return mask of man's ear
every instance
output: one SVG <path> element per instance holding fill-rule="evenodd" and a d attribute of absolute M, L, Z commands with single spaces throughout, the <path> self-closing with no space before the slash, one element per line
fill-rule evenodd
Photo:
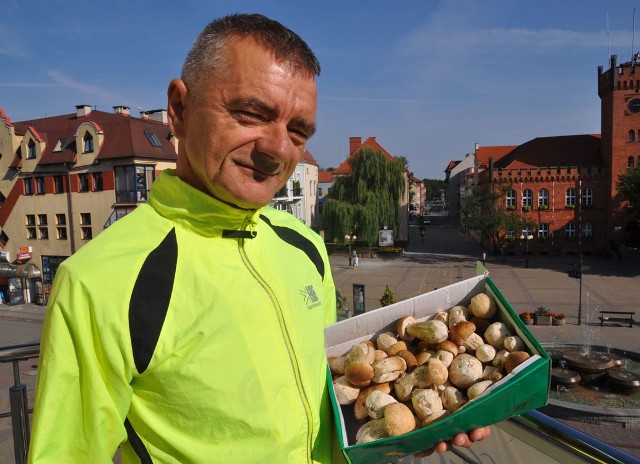
<path fill-rule="evenodd" d="M 170 83 L 167 91 L 168 101 L 167 108 L 169 128 L 172 134 L 181 141 L 185 135 L 184 112 L 186 107 L 188 90 L 184 82 L 180 79 L 173 79 Z"/>

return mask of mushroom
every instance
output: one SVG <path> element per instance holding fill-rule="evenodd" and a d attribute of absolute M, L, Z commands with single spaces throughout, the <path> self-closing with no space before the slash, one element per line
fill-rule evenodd
<path fill-rule="evenodd" d="M 376 341 L 376 345 L 378 349 L 384 351 L 388 353 L 388 348 L 399 341 L 392 332 L 388 331 L 382 333 L 377 336 Z"/>
<path fill-rule="evenodd" d="M 369 364 L 362 362 L 356 362 L 347 364 L 345 371 L 345 375 L 349 382 L 355 386 L 359 387 L 363 387 L 369 385 L 375 374 L 373 367 Z"/>
<path fill-rule="evenodd" d="M 373 419 L 381 419 L 384 415 L 384 410 L 386 406 L 393 403 L 398 401 L 390 395 L 379 390 L 372 390 L 367 396 L 365 400 L 365 406 L 367 410 L 369 416 Z"/>
<path fill-rule="evenodd" d="M 449 415 L 450 414 L 451 414 L 447 409 L 443 409 L 432 414 L 425 418 L 422 422 L 421 427 L 424 427 Z"/>
<path fill-rule="evenodd" d="M 389 436 L 398 436 L 416 429 L 416 423 L 415 418 L 411 410 L 405 405 L 401 403 L 390 403 L 384 410 L 384 416 L 385 428 Z"/>
<path fill-rule="evenodd" d="M 424 421 L 429 416 L 444 409 L 442 400 L 436 390 L 430 389 L 416 389 L 411 396 L 411 402 L 414 410 L 420 419 Z"/>
<path fill-rule="evenodd" d="M 490 365 L 484 367 L 482 377 L 483 380 L 488 380 L 499 381 L 503 376 L 500 368 L 495 367 Z"/>
<path fill-rule="evenodd" d="M 372 364 L 375 357 L 375 348 L 370 343 L 366 342 L 360 342 L 353 345 L 347 355 L 347 364 L 362 362 L 368 364 Z"/>
<path fill-rule="evenodd" d="M 509 373 L 516 367 L 525 361 L 530 357 L 529 353 L 522 351 L 514 351 L 509 353 L 505 360 L 504 367 L 507 373 Z"/>
<path fill-rule="evenodd" d="M 423 365 L 419 366 L 410 373 L 407 373 L 400 377 L 394 384 L 394 390 L 397 396 L 400 401 L 408 401 L 414 388 L 424 388 L 432 386 L 442 385 L 448 379 L 448 371 L 446 366 L 439 360 L 433 358 Z"/>
<path fill-rule="evenodd" d="M 452 328 L 460 322 L 464 320 L 467 320 L 468 316 L 468 308 L 464 306 L 458 306 L 460 305 L 452 307 L 449 311 L 448 324 L 450 329 Z"/>
<path fill-rule="evenodd" d="M 399 337 L 403 340 L 410 342 L 414 340 L 414 337 L 407 332 L 406 330 L 408 326 L 417 322 L 413 316 L 404 316 L 397 321 L 396 325 L 396 329 Z"/>
<path fill-rule="evenodd" d="M 376 349 L 374 352 L 374 363 L 388 357 L 388 354 L 385 352 L 381 350 Z"/>
<path fill-rule="evenodd" d="M 480 293 L 472 297 L 469 307 L 469 311 L 475 316 L 484 319 L 489 319 L 495 315 L 497 311 L 497 305 L 494 299 L 484 293 Z"/>
<path fill-rule="evenodd" d="M 428 321 L 416 323 L 408 326 L 407 330 L 409 334 L 432 345 L 439 343 L 447 339 L 449 332 L 446 325 L 442 321 L 436 320 L 428 320 Z"/>
<path fill-rule="evenodd" d="M 376 384 L 372 384 L 365 388 L 361 389 L 358 396 L 353 404 L 353 408 L 356 419 L 361 420 L 365 420 L 369 417 L 365 402 L 367 397 L 372 391 L 377 390 L 389 394 L 391 391 L 391 384 L 387 382 L 387 383 Z"/>
<path fill-rule="evenodd" d="M 464 348 L 464 352 L 475 352 L 479 346 L 485 343 L 481 336 L 474 332 L 463 342 L 460 348 Z M 462 351 L 462 349 L 459 350 Z"/>
<path fill-rule="evenodd" d="M 437 312 L 434 317 L 433 320 L 439 320 L 443 322 L 448 326 L 449 312 L 443 311 L 439 311 L 441 312 Z"/>
<path fill-rule="evenodd" d="M 390 356 L 396 356 L 398 352 L 405 350 L 408 348 L 405 342 L 404 341 L 400 341 L 388 347 L 386 351 L 389 357 Z"/>
<path fill-rule="evenodd" d="M 468 399 L 465 394 L 450 384 L 449 386 L 445 387 L 443 391 L 440 394 L 444 408 L 451 412 L 455 412 L 462 406 L 468 402 Z"/>
<path fill-rule="evenodd" d="M 409 351 L 408 350 L 404 350 L 400 352 L 396 355 L 401 357 L 405 360 L 406 364 L 406 371 L 411 371 L 417 367 L 417 360 L 415 355 Z"/>
<path fill-rule="evenodd" d="M 449 367 L 449 381 L 455 386 L 459 388 L 467 388 L 482 378 L 482 373 L 483 369 L 482 364 L 477 358 L 466 353 L 456 356 Z"/>
<path fill-rule="evenodd" d="M 451 341 L 459 345 L 460 345 L 470 337 L 475 331 L 476 327 L 471 321 L 463 320 L 450 329 L 450 335 Z"/>
<path fill-rule="evenodd" d="M 516 351 L 522 351 L 525 345 L 523 340 L 518 336 L 509 336 L 504 339 L 503 346 L 506 350 L 511 352 Z"/>
<path fill-rule="evenodd" d="M 386 429 L 385 424 L 384 418 L 380 419 L 372 420 L 366 422 L 361 426 L 357 432 L 356 437 L 356 444 L 365 443 L 377 440 L 377 439 L 384 438 L 389 436 Z"/>
<path fill-rule="evenodd" d="M 475 354 L 479 361 L 483 363 L 491 362 L 495 358 L 496 352 L 495 348 L 488 344 L 482 344 L 476 349 Z"/>
<path fill-rule="evenodd" d="M 333 381 L 333 385 L 336 398 L 339 404 L 344 405 L 351 404 L 356 401 L 360 392 L 360 389 L 354 386 L 347 380 L 346 376 L 341 376 Z"/>
<path fill-rule="evenodd" d="M 499 368 L 502 368 L 509 353 L 507 350 L 503 349 L 497 352 L 492 362 L 492 366 Z"/>
<path fill-rule="evenodd" d="M 487 328 L 484 334 L 484 339 L 496 349 L 502 349 L 505 338 L 509 336 L 509 330 L 505 324 L 501 322 L 494 322 Z"/>
<path fill-rule="evenodd" d="M 475 383 L 467 389 L 467 395 L 470 401 L 471 400 L 483 393 L 487 388 L 492 385 L 493 381 L 489 380 L 483 380 Z"/>
<path fill-rule="evenodd" d="M 373 364 L 372 368 L 374 373 L 371 380 L 376 383 L 392 382 L 399 378 L 401 374 L 405 372 L 407 365 L 404 359 L 399 356 L 390 356 L 379 361 Z"/>
<path fill-rule="evenodd" d="M 432 351 L 422 351 L 415 354 L 416 361 L 418 366 L 420 366 L 426 363 L 431 357 L 435 355 L 436 354 Z"/>
<path fill-rule="evenodd" d="M 344 372 L 347 359 L 346 356 L 331 356 L 333 357 L 328 357 L 328 361 L 329 367 L 332 373 L 340 375 L 344 375 Z"/>

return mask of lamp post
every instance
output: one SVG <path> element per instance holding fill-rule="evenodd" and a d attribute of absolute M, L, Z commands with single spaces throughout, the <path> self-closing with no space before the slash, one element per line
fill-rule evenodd
<path fill-rule="evenodd" d="M 425 230 L 424 226 L 421 226 L 420 228 L 420 232 L 422 243 L 423 244 L 424 242 Z"/>
<path fill-rule="evenodd" d="M 344 236 L 346 241 L 347 241 L 348 245 L 349 265 L 350 266 L 352 266 L 352 247 L 351 249 L 352 243 L 356 240 L 357 236 L 348 234 Z"/>
<path fill-rule="evenodd" d="M 532 234 L 530 234 L 528 230 L 524 229 L 520 237 L 521 241 L 526 239 L 526 243 L 525 262 L 525 268 L 528 268 L 528 257 L 529 253 L 528 250 L 528 246 L 529 240 L 533 239 L 534 238 Z"/>

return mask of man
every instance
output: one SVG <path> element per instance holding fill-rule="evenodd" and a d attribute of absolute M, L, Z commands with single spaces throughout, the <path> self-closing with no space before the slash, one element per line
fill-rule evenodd
<path fill-rule="evenodd" d="M 184 64 L 182 78 L 171 81 L 168 91 L 169 130 L 179 139 L 177 170 L 162 173 L 153 185 L 149 201 L 99 235 L 59 268 L 43 328 L 41 357 L 29 462 L 109 462 L 119 445 L 124 462 L 275 463 L 331 462 L 331 419 L 325 383 L 324 326 L 335 321 L 335 290 L 323 241 L 291 215 L 264 207 L 292 174 L 314 132 L 319 64 L 308 46 L 295 33 L 261 15 L 235 15 L 212 22 L 197 39 Z M 486 430 L 473 431 L 477 440 L 486 437 Z M 469 446 L 467 435 L 456 437 Z"/>

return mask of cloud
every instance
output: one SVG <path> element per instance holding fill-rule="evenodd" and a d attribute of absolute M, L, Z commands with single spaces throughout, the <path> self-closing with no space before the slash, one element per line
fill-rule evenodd
<path fill-rule="evenodd" d="M 47 74 L 53 81 L 54 85 L 71 89 L 78 91 L 78 92 L 105 100 L 112 101 L 124 101 L 121 96 L 115 93 L 96 86 L 73 80 L 69 77 L 58 71 L 48 69 Z"/>

